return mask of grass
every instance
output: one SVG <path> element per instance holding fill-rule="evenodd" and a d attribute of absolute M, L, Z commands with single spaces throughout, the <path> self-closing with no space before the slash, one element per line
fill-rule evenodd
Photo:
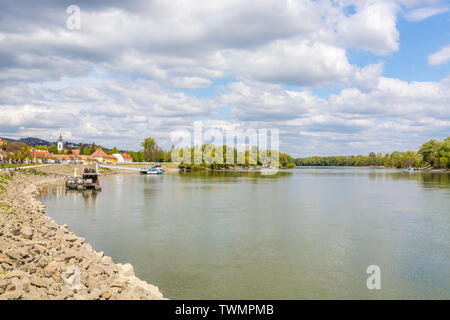
<path fill-rule="evenodd" d="M 6 191 L 7 190 L 5 185 L 7 185 L 11 179 L 12 178 L 8 175 L 0 175 L 0 193 L 2 193 Z"/>
<path fill-rule="evenodd" d="M 20 167 L 24 167 L 34 165 L 32 164 L 0 164 L 0 169 L 16 168 Z"/>
<path fill-rule="evenodd" d="M 33 168 L 29 169 L 23 170 L 24 173 L 28 175 L 44 176 L 48 176 L 48 174 L 44 172 L 37 171 L 36 169 Z"/>
<path fill-rule="evenodd" d="M 6 214 L 10 214 L 14 215 L 16 214 L 15 211 L 12 210 L 12 206 L 2 202 L 0 202 L 0 211 L 4 211 Z"/>

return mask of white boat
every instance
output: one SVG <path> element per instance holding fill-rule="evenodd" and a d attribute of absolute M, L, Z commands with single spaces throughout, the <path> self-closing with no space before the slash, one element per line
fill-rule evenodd
<path fill-rule="evenodd" d="M 164 172 L 164 170 L 161 165 L 157 165 L 152 167 L 151 168 L 145 169 L 140 170 L 140 174 L 143 175 L 156 175 L 163 174 Z"/>
<path fill-rule="evenodd" d="M 260 169 L 261 175 L 273 175 L 277 173 L 278 172 L 278 168 L 268 164 L 266 164 Z"/>

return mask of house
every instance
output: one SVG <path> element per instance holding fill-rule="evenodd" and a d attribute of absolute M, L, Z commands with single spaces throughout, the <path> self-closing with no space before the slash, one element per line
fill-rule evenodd
<path fill-rule="evenodd" d="M 0 137 L 0 148 L 4 143 L 3 138 L 2 140 Z"/>
<path fill-rule="evenodd" d="M 72 155 L 64 154 L 55 154 L 54 153 L 53 158 L 61 162 L 69 161 L 73 161 L 73 159 Z"/>
<path fill-rule="evenodd" d="M 132 159 L 131 155 L 127 154 L 122 154 L 122 156 L 124 160 L 124 162 L 133 162 L 133 157 Z"/>
<path fill-rule="evenodd" d="M 117 160 L 118 163 L 120 163 L 133 162 L 132 157 L 128 154 L 113 154 L 113 155 Z"/>
<path fill-rule="evenodd" d="M 33 157 L 33 162 L 36 163 L 46 163 L 54 157 L 47 151 L 45 150 L 32 150 L 31 153 Z"/>
<path fill-rule="evenodd" d="M 97 161 L 100 162 L 105 162 L 114 163 L 118 162 L 118 159 L 115 157 L 111 155 L 107 155 L 102 149 L 98 149 L 89 157 L 91 157 Z"/>

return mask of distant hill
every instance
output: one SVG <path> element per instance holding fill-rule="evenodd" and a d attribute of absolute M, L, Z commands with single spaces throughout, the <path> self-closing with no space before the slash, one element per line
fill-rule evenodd
<path fill-rule="evenodd" d="M 10 141 L 11 142 L 23 142 L 33 147 L 40 145 L 50 146 L 52 143 L 42 139 L 31 137 L 23 138 L 16 140 L 18 139 L 13 139 L 4 137 L 0 137 L 1 139 Z"/>
<path fill-rule="evenodd" d="M 38 138 L 30 137 L 18 139 L 13 139 L 5 137 L 0 137 L 0 139 L 6 140 L 12 142 L 23 142 L 33 147 L 39 146 L 41 145 L 46 146 L 55 145 L 58 143 L 56 142 L 51 142 Z M 64 141 L 64 147 L 66 148 L 75 149 L 79 148 L 82 144 L 86 147 L 92 147 L 92 143 L 75 143 L 67 141 Z M 103 148 L 105 152 L 108 152 L 113 149 L 111 149 L 104 147 Z M 118 150 L 120 154 L 121 153 L 125 153 L 128 151 L 122 150 Z"/>
<path fill-rule="evenodd" d="M 29 145 L 34 147 L 40 145 L 49 146 L 53 144 L 53 143 L 47 141 L 42 139 L 30 137 L 26 137 L 28 138 L 22 138 L 17 141 L 22 142 L 29 144 L 27 145 Z"/>

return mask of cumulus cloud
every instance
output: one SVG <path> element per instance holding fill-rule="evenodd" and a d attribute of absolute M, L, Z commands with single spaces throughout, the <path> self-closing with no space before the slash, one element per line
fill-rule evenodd
<path fill-rule="evenodd" d="M 159 80 L 167 80 L 176 86 L 184 88 L 205 88 L 212 79 L 227 76 L 252 76 L 256 80 L 267 80 L 291 84 L 314 85 L 338 81 L 347 76 L 351 69 L 346 57 L 345 46 L 359 48 L 383 55 L 398 50 L 398 34 L 395 24 L 396 6 L 390 2 L 382 1 L 357 4 L 355 14 L 346 17 L 343 6 L 337 6 L 330 1 L 316 2 L 307 0 L 259 1 L 257 6 L 250 0 L 227 0 L 204 3 L 194 6 L 189 0 L 171 1 L 137 2 L 99 1 L 96 5 L 83 1 L 79 3 L 82 11 L 82 30 L 67 30 L 65 20 L 67 16 L 61 2 L 48 0 L 33 8 L 32 12 L 19 10 L 21 1 L 8 3 L 0 16 L 6 23 L 0 30 L 0 48 L 2 79 L 34 80 L 87 73 L 92 65 L 99 65 L 137 76 Z M 269 71 L 278 71 L 272 76 Z"/>
<path fill-rule="evenodd" d="M 431 65 L 436 66 L 444 63 L 449 61 L 450 59 L 450 45 L 447 45 L 435 53 L 428 56 L 428 63 Z"/>
<path fill-rule="evenodd" d="M 255 52 L 233 50 L 225 54 L 230 64 L 231 73 L 235 73 L 239 76 L 271 82 L 275 82 L 301 86 L 309 85 L 312 86 L 333 83 L 345 80 L 355 70 L 349 63 L 347 59 L 345 50 L 337 47 L 318 42 L 312 43 L 303 41 L 297 42 L 294 40 L 279 40 Z"/>
<path fill-rule="evenodd" d="M 420 21 L 424 19 L 428 18 L 437 14 L 443 13 L 448 11 L 450 7 L 446 6 L 431 6 L 429 7 L 424 7 L 415 9 L 408 11 L 405 15 L 406 19 L 410 21 Z"/>
<path fill-rule="evenodd" d="M 231 107 L 230 113 L 235 120 L 242 121 L 266 121 L 287 120 L 304 116 L 312 112 L 317 112 L 324 102 L 322 99 L 317 98 L 306 92 L 291 91 L 283 89 L 280 85 L 273 85 L 251 82 L 239 81 L 228 86 L 228 91 L 220 97 L 220 102 Z"/>
<path fill-rule="evenodd" d="M 443 12 L 445 5 L 436 0 L 343 0 L 333 1 L 287 0 L 279 1 L 223 0 L 204 2 L 195 6 L 189 0 L 167 1 L 162 0 L 148 1 L 76 1 L 82 12 L 82 30 L 67 30 L 66 25 L 68 1 L 44 0 L 29 9 L 28 0 L 3 1 L 0 20 L 0 135 L 16 137 L 27 135 L 55 139 L 60 130 L 67 137 L 76 141 L 95 141 L 106 145 L 137 148 L 139 140 L 147 136 L 155 136 L 165 147 L 170 147 L 169 133 L 174 130 L 191 128 L 195 120 L 204 119 L 208 126 L 226 128 L 261 126 L 280 129 L 283 150 L 299 155 L 315 153 L 324 147 L 327 153 L 336 153 L 365 145 L 393 148 L 407 137 L 417 141 L 448 132 L 449 79 L 436 82 L 407 82 L 383 76 L 384 62 L 376 62 L 399 50 L 399 32 L 396 25 L 398 15 L 403 13 L 412 22 Z M 352 64 L 348 49 L 356 49 L 373 58 L 369 64 L 360 66 Z M 448 46 L 429 56 L 429 65 L 440 65 L 450 59 Z M 340 91 L 330 96 L 316 95 L 315 90 L 326 86 Z M 198 91 L 210 90 L 207 98 L 198 98 Z M 228 120 L 219 119 L 224 109 Z"/>
<path fill-rule="evenodd" d="M 396 18 L 399 7 L 394 1 L 358 1 L 356 4 L 356 13 L 348 17 L 342 18 L 337 25 L 337 29 L 342 38 L 344 43 L 350 46 L 367 50 L 379 55 L 386 55 L 398 50 L 399 46 L 399 33 L 396 27 Z"/>

